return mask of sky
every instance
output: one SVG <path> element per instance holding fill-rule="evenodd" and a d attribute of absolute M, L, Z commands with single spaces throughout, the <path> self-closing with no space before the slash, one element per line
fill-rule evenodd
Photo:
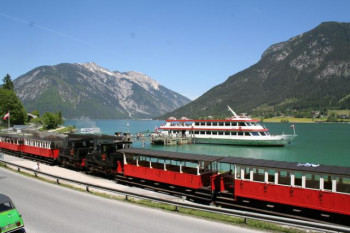
<path fill-rule="evenodd" d="M 93 62 L 109 70 L 122 72 L 133 71 L 144 73 L 157 81 L 162 85 L 193 100 L 197 98 L 215 86 L 225 81 L 228 77 L 257 63 L 266 49 L 273 44 L 284 41 L 310 30 L 325 21 L 350 22 L 350 0 L 242 0 L 89 0 L 64 0 L 58 1 L 36 0 L 0 0 L 0 27 L 1 31 L 0 42 L 0 78 L 8 74 L 14 79 L 39 66 L 66 63 L 78 63 Z"/>

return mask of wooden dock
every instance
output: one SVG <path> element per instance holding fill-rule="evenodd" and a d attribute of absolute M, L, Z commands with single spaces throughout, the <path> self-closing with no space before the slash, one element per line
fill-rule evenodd
<path fill-rule="evenodd" d="M 192 142 L 192 138 L 182 137 L 169 137 L 163 136 L 157 135 L 159 136 L 153 137 L 151 138 L 151 142 L 152 144 L 163 145 L 169 146 L 170 145 L 176 145 L 191 144 Z"/>

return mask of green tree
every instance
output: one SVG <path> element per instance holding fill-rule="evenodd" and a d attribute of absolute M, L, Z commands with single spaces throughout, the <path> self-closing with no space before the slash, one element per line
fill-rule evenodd
<path fill-rule="evenodd" d="M 39 117 L 40 117 L 40 114 L 38 110 L 34 110 L 34 112 L 33 110 L 31 114 L 36 116 Z"/>
<path fill-rule="evenodd" d="M 1 86 L 5 89 L 14 91 L 12 90 L 14 90 L 14 85 L 9 74 L 7 74 L 3 79 L 3 86 Z"/>
<path fill-rule="evenodd" d="M 59 125 L 63 124 L 63 121 L 61 112 L 56 113 L 46 112 L 41 118 L 41 120 L 43 127 L 45 130 L 57 128 Z"/>
<path fill-rule="evenodd" d="M 27 120 L 27 114 L 22 104 L 16 95 L 14 91 L 6 89 L 0 88 L 0 116 L 4 116 L 9 110 L 10 112 L 10 121 L 11 125 L 16 124 L 24 124 Z"/>

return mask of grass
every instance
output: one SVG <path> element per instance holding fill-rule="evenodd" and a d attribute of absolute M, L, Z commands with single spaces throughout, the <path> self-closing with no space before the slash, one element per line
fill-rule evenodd
<path fill-rule="evenodd" d="M 327 122 L 327 118 L 326 117 L 322 118 L 304 118 L 286 117 L 272 117 L 274 118 L 269 118 L 263 119 L 263 122 L 280 123 L 314 123 L 323 122 Z M 350 119 L 338 119 L 337 123 L 338 122 L 350 122 Z"/>
<path fill-rule="evenodd" d="M 278 123 L 282 122 L 297 123 L 315 123 L 315 120 L 316 119 L 310 118 L 304 118 L 286 117 L 273 117 L 275 118 L 271 118 L 263 119 L 264 122 L 271 122 Z M 325 119 L 317 119 L 316 121 L 325 121 Z"/>
<path fill-rule="evenodd" d="M 113 195 L 102 191 L 91 191 L 90 189 L 89 194 L 99 196 L 101 197 L 130 203 L 140 205 L 172 212 L 175 212 L 190 216 L 216 221 L 222 222 L 228 224 L 241 226 L 263 230 L 273 231 L 278 232 L 295 233 L 299 233 L 308 232 L 297 228 L 286 226 L 279 225 L 277 224 L 250 219 L 245 219 L 241 217 L 236 217 L 223 214 L 212 213 L 204 211 L 178 207 L 171 205 L 141 199 L 131 198 L 127 198 L 114 193 Z M 41 177 L 25 172 L 21 171 L 19 172 L 15 169 L 11 168 L 0 162 L 0 167 L 8 169 L 20 174 L 46 182 L 53 184 L 57 184 L 57 182 L 50 179 L 45 178 Z M 86 192 L 86 189 L 64 183 L 59 183 L 60 186 L 82 192 Z"/>
<path fill-rule="evenodd" d="M 75 126 L 70 126 L 72 125 L 68 126 L 64 127 L 66 128 L 60 129 L 54 132 L 60 133 L 73 132 L 75 130 Z"/>

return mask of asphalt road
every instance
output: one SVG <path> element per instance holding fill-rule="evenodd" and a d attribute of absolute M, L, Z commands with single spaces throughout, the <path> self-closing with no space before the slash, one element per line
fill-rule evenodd
<path fill-rule="evenodd" d="M 202 233 L 225 232 L 237 232 L 252 233 L 257 231 L 191 217 L 164 211 L 116 201 L 94 196 L 90 194 L 76 191 L 50 184 L 20 175 L 0 167 L 0 193 L 4 193 L 12 198 L 17 208 L 22 215 L 25 225 L 26 231 L 30 233 L 78 233 L 82 232 L 86 233 L 93 232 L 106 233 L 125 232 L 129 233 L 142 232 L 162 233 L 173 232 L 189 233 L 198 232 Z"/>

